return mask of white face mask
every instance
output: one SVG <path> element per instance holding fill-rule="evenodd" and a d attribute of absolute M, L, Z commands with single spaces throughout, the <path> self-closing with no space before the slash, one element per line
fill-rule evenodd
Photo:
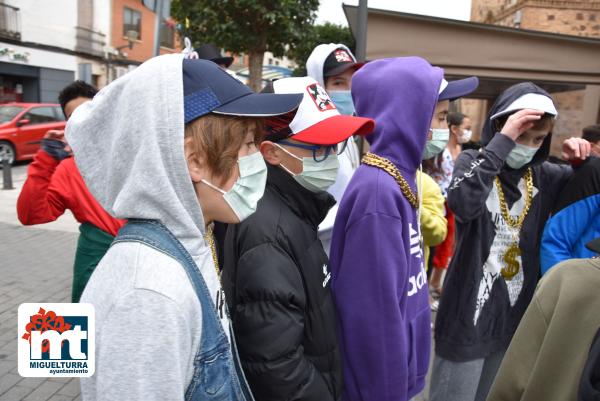
<path fill-rule="evenodd" d="M 464 130 L 462 136 L 458 137 L 457 140 L 459 144 L 463 144 L 469 142 L 472 137 L 472 131 L 470 130 Z"/>
<path fill-rule="evenodd" d="M 267 178 L 267 168 L 261 153 L 256 152 L 251 155 L 245 156 L 238 159 L 238 162 L 240 174 L 234 185 L 229 191 L 225 191 L 209 182 L 203 179 L 201 181 L 210 187 L 223 194 L 224 199 L 235 213 L 240 222 L 247 218 L 256 211 L 258 202 L 263 196 Z"/>
<path fill-rule="evenodd" d="M 506 159 L 506 163 L 513 169 L 519 169 L 531 162 L 533 158 L 539 149 L 540 148 L 533 148 L 528 146 L 522 145 L 517 143 L 515 147 L 509 154 Z"/>
<path fill-rule="evenodd" d="M 301 185 L 305 188 L 315 193 L 325 191 L 336 181 L 339 168 L 339 162 L 336 154 L 332 153 L 324 160 L 320 162 L 315 161 L 313 157 L 308 157 L 300 158 L 279 145 L 274 144 L 286 153 L 296 159 L 302 162 L 303 170 L 299 175 L 292 172 L 282 164 L 279 165 L 287 172 Z"/>
<path fill-rule="evenodd" d="M 432 138 L 426 143 L 423 155 L 422 160 L 427 160 L 433 157 L 442 152 L 445 148 L 449 140 L 449 128 L 445 129 L 439 129 L 429 128 L 432 133 Z"/>

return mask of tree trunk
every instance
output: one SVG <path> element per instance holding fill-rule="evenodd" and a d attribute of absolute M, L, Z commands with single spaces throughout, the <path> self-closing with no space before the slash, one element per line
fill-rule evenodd
<path fill-rule="evenodd" d="M 264 51 L 251 50 L 248 52 L 249 58 L 249 86 L 253 91 L 258 92 L 262 89 L 262 70 L 264 54 Z"/>

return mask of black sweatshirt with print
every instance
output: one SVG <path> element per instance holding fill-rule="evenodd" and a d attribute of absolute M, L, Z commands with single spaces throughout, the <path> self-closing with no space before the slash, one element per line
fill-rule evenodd
<path fill-rule="evenodd" d="M 462 152 L 455 164 L 453 179 L 448 192 L 448 203 L 456 217 L 457 231 L 456 250 L 447 274 L 435 326 L 436 354 L 445 359 L 460 362 L 484 358 L 507 347 L 533 295 L 540 273 L 539 249 L 541 236 L 545 223 L 552 210 L 558 193 L 572 173 L 571 167 L 555 165 L 545 161 L 549 153 L 551 136 L 547 136 L 540 149 L 529 164 L 520 169 L 514 170 L 504 164 L 505 160 L 515 145 L 512 139 L 495 131 L 493 122 L 488 118 L 482 133 L 482 141 L 484 148 L 479 151 L 469 150 Z M 533 172 L 533 198 L 531 206 L 520 231 L 513 230 L 505 222 L 501 214 L 495 177 L 499 176 L 511 217 L 516 220 L 525 205 L 526 189 L 524 175 L 530 166 Z M 513 101 L 527 93 L 534 93 L 549 96 L 545 91 L 531 83 L 520 83 L 502 93 L 490 110 L 489 116 L 506 109 Z M 511 279 L 505 279 L 499 271 L 505 266 L 504 256 L 507 250 L 517 240 L 522 255 L 515 260 L 520 263 L 519 272 Z"/>

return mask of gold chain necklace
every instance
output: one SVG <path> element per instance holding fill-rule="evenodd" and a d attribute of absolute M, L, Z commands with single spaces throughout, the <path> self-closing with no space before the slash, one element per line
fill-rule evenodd
<path fill-rule="evenodd" d="M 362 161 L 365 164 L 382 169 L 394 178 L 399 186 L 401 191 L 414 209 L 418 209 L 419 206 L 418 195 L 413 192 L 408 183 L 397 168 L 392 162 L 385 158 L 369 152 L 363 156 Z"/>
<path fill-rule="evenodd" d="M 218 256 L 215 243 L 214 234 L 214 227 L 211 223 L 208 227 L 204 236 L 205 241 L 207 242 L 211 251 L 213 261 L 218 280 L 219 288 L 217 289 L 217 293 L 215 301 L 215 305 L 219 318 L 222 319 L 226 316 L 228 317 L 229 315 L 227 308 L 225 304 L 225 294 L 224 290 L 222 286 L 221 276 L 221 272 L 219 268 Z"/>
<path fill-rule="evenodd" d="M 219 269 L 218 258 L 214 237 L 214 229 L 212 224 L 208 226 L 208 227 L 204 236 L 205 241 L 207 242 L 211 251 L 212 256 L 216 273 L 220 283 L 221 279 L 221 273 Z"/>
<path fill-rule="evenodd" d="M 516 258 L 522 255 L 516 236 L 520 231 L 523 223 L 531 206 L 533 197 L 533 182 L 532 169 L 528 168 L 524 176 L 526 186 L 525 203 L 524 207 L 520 215 L 515 219 L 510 216 L 508 207 L 499 177 L 495 177 L 495 181 L 498 193 L 501 214 L 505 222 L 514 229 L 516 233 L 512 243 L 508 248 L 503 256 L 503 260 L 505 264 L 501 271 L 502 276 L 509 281 L 519 272 L 520 265 Z"/>

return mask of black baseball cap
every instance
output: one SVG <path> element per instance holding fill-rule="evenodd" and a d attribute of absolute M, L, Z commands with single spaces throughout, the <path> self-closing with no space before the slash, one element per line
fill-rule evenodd
<path fill-rule="evenodd" d="M 356 59 L 352 53 L 346 49 L 342 47 L 340 47 L 331 52 L 324 62 L 323 69 L 323 76 L 328 77 L 338 75 L 342 73 L 351 68 L 357 69 L 361 67 L 364 63 L 357 63 Z"/>
<path fill-rule="evenodd" d="M 593 252 L 600 254 L 600 238 L 597 238 L 593 240 L 588 242 L 585 246 L 590 250 Z"/>
<path fill-rule="evenodd" d="M 287 113 L 296 110 L 303 98 L 303 94 L 258 94 L 230 75 L 213 62 L 199 59 L 183 59 L 183 70 L 184 112 L 186 124 L 193 120 L 209 113 L 214 113 L 227 115 L 257 117 L 268 117 Z"/>
<path fill-rule="evenodd" d="M 437 101 L 448 100 L 452 101 L 467 95 L 475 91 L 479 84 L 479 79 L 474 76 L 459 80 L 449 81 L 443 80 L 440 94 Z"/>
<path fill-rule="evenodd" d="M 223 65 L 227 68 L 231 65 L 233 61 L 233 57 L 223 56 L 218 48 L 212 43 L 202 45 L 194 50 L 198 55 L 199 58 L 211 61 L 219 65 Z"/>

